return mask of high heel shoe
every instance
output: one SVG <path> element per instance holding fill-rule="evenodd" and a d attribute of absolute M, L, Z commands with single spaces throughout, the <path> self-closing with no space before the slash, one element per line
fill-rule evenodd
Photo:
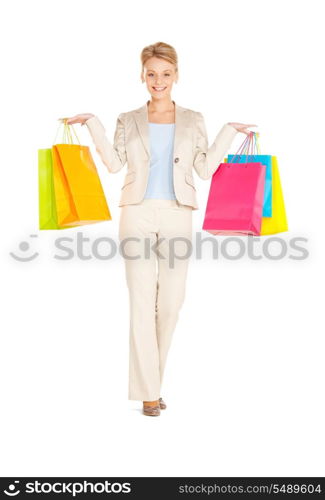
<path fill-rule="evenodd" d="M 162 397 L 159 398 L 159 403 L 160 409 L 166 409 L 167 407 L 167 406 Z"/>
<path fill-rule="evenodd" d="M 160 414 L 160 404 L 154 405 L 145 405 L 143 402 L 143 414 L 149 416 L 159 416 Z"/>

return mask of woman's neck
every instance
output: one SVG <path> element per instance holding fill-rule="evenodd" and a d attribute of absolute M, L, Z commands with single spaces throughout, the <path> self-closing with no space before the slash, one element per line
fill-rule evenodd
<path fill-rule="evenodd" d="M 172 99 L 167 98 L 163 100 L 157 99 L 152 98 L 151 100 L 147 101 L 147 105 L 149 113 L 162 113 L 160 114 L 174 112 L 175 108 L 175 103 Z"/>
<path fill-rule="evenodd" d="M 159 102 L 159 107 L 154 107 L 154 109 L 152 109 L 150 101 L 147 101 L 148 117 L 148 121 L 152 123 L 175 123 L 175 112 L 176 106 L 174 101 L 170 101 L 162 103 L 163 102 Z M 153 105 L 155 106 L 155 101 Z"/>

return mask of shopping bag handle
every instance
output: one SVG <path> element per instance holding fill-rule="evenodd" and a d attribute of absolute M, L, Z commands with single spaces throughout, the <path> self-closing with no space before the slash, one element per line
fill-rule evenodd
<path fill-rule="evenodd" d="M 251 135 L 249 143 L 246 149 L 245 150 L 250 156 L 254 156 L 255 154 L 260 154 L 260 147 L 258 139 L 259 135 L 257 132 L 255 132 L 251 131 L 250 134 Z"/>
<path fill-rule="evenodd" d="M 227 163 L 234 163 L 235 158 L 239 156 L 246 150 L 245 148 L 249 147 L 251 140 L 251 139 L 253 132 L 250 132 L 246 137 L 242 144 L 240 146 L 237 151 L 233 156 L 233 158 Z"/>
<path fill-rule="evenodd" d="M 249 133 L 237 151 L 233 156 L 233 158 L 227 163 L 235 163 L 235 158 L 242 155 L 246 155 L 246 164 L 248 161 L 248 156 L 254 156 L 254 152 L 256 147 L 257 154 L 260 154 L 260 148 L 258 140 L 259 133 L 251 131 Z"/>
<path fill-rule="evenodd" d="M 56 135 L 54 139 L 53 144 L 55 144 L 58 133 L 61 126 L 64 125 L 63 134 L 63 144 L 74 144 L 73 139 L 71 132 L 71 128 L 79 144 L 80 145 L 81 145 L 78 137 L 74 128 L 72 124 L 67 124 L 67 122 L 66 122 L 68 118 L 61 118 L 59 119 L 60 123 L 57 130 Z"/>
<path fill-rule="evenodd" d="M 252 132 L 252 138 L 250 142 L 251 151 L 250 155 L 253 156 L 256 154 L 260 154 L 261 154 L 260 151 L 259 139 L 258 141 L 259 134 L 256 132 Z M 256 150 L 256 153 L 255 152 Z"/>

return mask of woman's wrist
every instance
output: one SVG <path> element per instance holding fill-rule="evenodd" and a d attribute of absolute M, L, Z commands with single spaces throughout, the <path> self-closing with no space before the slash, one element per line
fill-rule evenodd
<path fill-rule="evenodd" d="M 95 115 L 91 114 L 93 115 L 88 116 L 84 121 L 82 124 L 83 125 L 84 125 L 91 119 L 95 117 Z"/>

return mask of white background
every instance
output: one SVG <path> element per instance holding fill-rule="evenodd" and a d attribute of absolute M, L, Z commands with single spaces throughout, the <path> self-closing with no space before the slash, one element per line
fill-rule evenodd
<path fill-rule="evenodd" d="M 320 71 L 323 65 L 324 27 L 320 1 L 168 1 L 28 1 L 7 2 L 1 9 L 2 78 L 1 105 L 2 170 L 1 175 L 2 268 L 1 273 L 1 476 L 75 476 L 196 476 L 324 476 L 324 235 L 324 80 Z M 38 230 L 37 150 L 52 146 L 59 117 L 90 112 L 98 115 L 112 141 L 118 113 L 142 106 L 150 97 L 140 79 L 140 52 L 144 46 L 159 41 L 170 43 L 178 52 L 180 77 L 171 97 L 180 105 L 204 113 L 210 144 L 224 123 L 234 121 L 257 124 L 263 153 L 277 155 L 285 198 L 290 232 L 280 235 L 288 245 L 292 237 L 306 237 L 309 256 L 306 260 L 231 260 L 210 258 L 208 249 L 204 260 L 191 259 L 186 296 L 170 351 L 162 395 L 169 407 L 158 419 L 143 417 L 140 402 L 127 400 L 128 364 L 128 295 L 121 255 L 109 260 L 56 260 L 54 242 L 58 236 L 71 236 L 74 249 L 78 228 L 59 232 Z M 90 238 L 84 252 L 91 255 L 91 243 L 100 236 L 117 237 L 119 211 L 118 202 L 126 168 L 115 175 L 109 174 L 95 150 L 86 127 L 75 126 L 83 144 L 90 145 L 114 220 L 81 229 L 84 236 Z M 200 209 L 193 213 L 195 230 L 200 232 L 210 183 L 195 176 Z M 23 240 L 31 244 L 30 252 L 40 252 L 35 260 L 25 263 L 15 261 L 8 252 L 25 255 L 18 247 Z M 238 133 L 229 152 L 235 152 L 245 136 Z"/>

